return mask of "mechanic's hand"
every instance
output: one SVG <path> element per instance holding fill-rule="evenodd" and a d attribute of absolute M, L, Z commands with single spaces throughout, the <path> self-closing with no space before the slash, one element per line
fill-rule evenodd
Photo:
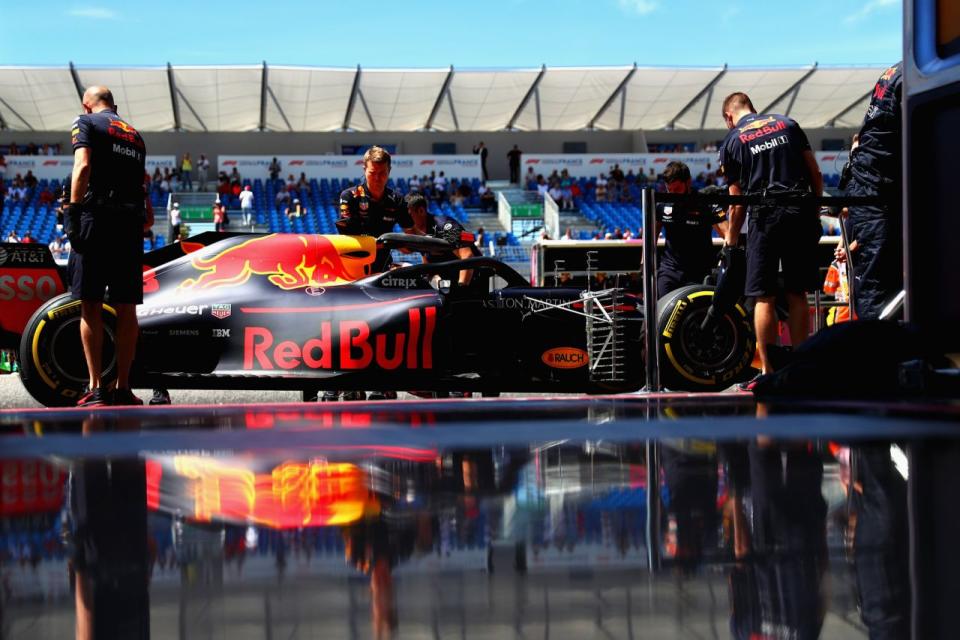
<path fill-rule="evenodd" d="M 83 240 L 81 234 L 81 222 L 82 208 L 79 203 L 70 203 L 63 206 L 63 210 L 64 230 L 73 250 L 82 253 L 83 247 Z"/>

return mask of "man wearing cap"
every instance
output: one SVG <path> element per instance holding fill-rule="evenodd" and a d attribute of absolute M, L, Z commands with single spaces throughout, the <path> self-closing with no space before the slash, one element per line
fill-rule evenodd
<path fill-rule="evenodd" d="M 806 293 L 820 286 L 816 249 L 822 232 L 817 206 L 775 206 L 750 206 L 745 294 L 756 299 L 754 320 L 763 374 L 773 370 L 768 354 L 768 346 L 776 343 L 778 322 L 775 307 L 779 270 L 782 264 L 783 287 L 788 305 L 788 323 L 792 345 L 797 345 L 809 336 L 809 314 Z M 737 92 L 727 96 L 723 103 L 722 113 L 729 132 L 720 148 L 719 159 L 732 196 L 764 194 L 787 197 L 822 196 L 823 180 L 806 135 L 794 120 L 777 114 L 758 114 L 746 93 Z M 740 205 L 730 207 L 725 246 L 736 247 L 747 209 Z"/>
<path fill-rule="evenodd" d="M 104 86 L 94 86 L 87 89 L 82 98 L 83 113 L 74 121 L 71 132 L 75 158 L 71 182 L 71 200 L 65 209 L 65 228 L 73 248 L 68 265 L 70 291 L 81 303 L 80 333 L 89 375 L 89 390 L 78 401 L 79 406 L 143 404 L 129 389 L 129 375 L 134 356 L 139 329 L 135 309 L 143 300 L 142 277 L 143 251 L 145 145 L 139 133 L 118 114 L 112 93 Z M 111 394 L 101 387 L 103 336 L 103 301 L 108 290 L 110 304 L 116 311 L 116 331 L 117 375 L 116 388 Z"/>

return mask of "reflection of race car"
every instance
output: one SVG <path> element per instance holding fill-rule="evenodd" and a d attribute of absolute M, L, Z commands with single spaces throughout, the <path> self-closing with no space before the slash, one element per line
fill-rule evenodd
<path fill-rule="evenodd" d="M 389 233 L 378 241 L 371 237 L 277 234 L 202 238 L 146 255 L 143 305 L 137 308 L 142 332 L 132 375 L 134 386 L 177 388 L 336 389 L 461 391 L 589 392 L 638 390 L 643 384 L 642 311 L 638 299 L 616 288 L 600 292 L 533 287 L 511 268 L 491 258 L 476 258 L 403 267 L 379 275 L 370 273 L 378 247 L 443 254 L 450 246 L 435 239 Z M 20 355 L 23 384 L 36 399 L 48 406 L 72 405 L 84 387 L 86 371 L 78 334 L 80 305 L 65 295 L 45 301 L 25 324 L 12 330 L 21 334 Z M 693 348 L 694 325 L 713 294 L 703 287 L 661 313 L 660 332 L 670 362 L 691 372 L 677 377 L 673 388 L 712 388 L 728 386 L 744 358 L 743 323 L 733 314 L 706 338 L 719 344 L 718 349 Z M 108 304 L 105 309 L 104 378 L 110 381 L 114 372 L 113 333 L 114 315 Z M 457 284 L 462 270 L 473 272 L 469 285 Z M 706 365 L 689 361 L 709 351 Z"/>

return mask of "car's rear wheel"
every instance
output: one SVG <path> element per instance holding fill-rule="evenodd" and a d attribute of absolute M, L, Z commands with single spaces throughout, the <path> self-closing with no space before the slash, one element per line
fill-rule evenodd
<path fill-rule="evenodd" d="M 72 299 L 68 293 L 50 300 L 37 310 L 26 325 L 20 344 L 21 380 L 29 394 L 43 405 L 51 407 L 74 406 L 82 394 L 89 378 L 80 335 L 81 301 Z M 104 304 L 103 319 L 104 334 L 102 358 L 102 379 L 105 387 L 115 379 L 117 371 L 115 343 L 116 314 L 112 307 Z"/>
<path fill-rule="evenodd" d="M 668 294 L 658 302 L 657 325 L 659 344 L 661 385 L 669 389 L 696 391 L 716 391 L 726 388 L 739 381 L 749 372 L 756 345 L 750 321 L 746 313 L 739 304 L 721 313 L 703 329 L 702 324 L 713 301 L 714 287 L 694 285 L 681 288 Z"/>

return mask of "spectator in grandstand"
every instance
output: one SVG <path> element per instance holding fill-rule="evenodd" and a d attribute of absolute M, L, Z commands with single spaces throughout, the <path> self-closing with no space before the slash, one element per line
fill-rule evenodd
<path fill-rule="evenodd" d="M 619 240 L 623 239 L 623 234 L 620 228 L 619 227 L 615 227 L 612 234 L 613 238 L 614 239 Z"/>
<path fill-rule="evenodd" d="M 434 193 L 433 180 L 435 176 L 431 177 L 431 176 L 424 175 L 420 181 L 420 188 L 422 193 L 428 200 L 432 199 Z"/>
<path fill-rule="evenodd" d="M 573 210 L 573 180 L 570 176 L 567 169 L 563 169 L 560 180 L 561 200 L 559 201 L 563 210 Z"/>
<path fill-rule="evenodd" d="M 627 228 L 623 233 L 623 239 L 626 240 L 631 240 L 635 237 L 631 229 Z"/>
<path fill-rule="evenodd" d="M 486 234 L 484 227 L 480 226 L 477 230 L 475 234 L 475 243 L 478 248 L 483 249 L 488 241 L 489 240 Z"/>
<path fill-rule="evenodd" d="M 11 141 L 7 147 L 8 150 L 7 155 L 14 156 L 20 155 L 19 147 L 16 142 Z"/>
<path fill-rule="evenodd" d="M 297 190 L 297 182 L 292 173 L 288 175 L 285 187 L 287 191 L 291 192 L 291 193 Z"/>
<path fill-rule="evenodd" d="M 181 177 L 184 189 L 191 192 L 193 189 L 193 163 L 190 155 L 188 152 L 183 154 L 181 162 Z"/>
<path fill-rule="evenodd" d="M 181 232 L 181 216 L 178 202 L 174 202 L 170 210 L 169 215 L 170 239 L 171 243 L 179 241 Z"/>
<path fill-rule="evenodd" d="M 235 182 L 240 183 L 242 179 L 236 166 L 234 166 L 229 174 L 229 178 L 231 182 Z"/>
<path fill-rule="evenodd" d="M 270 179 L 274 181 L 278 180 L 280 175 L 282 171 L 282 165 L 277 157 L 273 157 L 271 164 L 269 165 L 269 169 Z"/>
<path fill-rule="evenodd" d="M 487 167 L 487 159 L 489 151 L 482 140 L 473 149 L 473 153 L 479 156 L 482 173 L 482 178 L 485 182 L 489 179 Z"/>
<path fill-rule="evenodd" d="M 482 183 L 478 188 L 478 193 L 480 201 L 481 210 L 484 212 L 494 211 L 496 208 L 496 197 L 492 190 L 484 183 Z"/>
<path fill-rule="evenodd" d="M 112 93 L 104 86 L 92 86 L 85 91 L 82 100 L 83 113 L 73 123 L 71 133 L 74 156 L 69 203 L 64 211 L 65 228 L 73 246 L 68 267 L 71 294 L 81 300 L 80 333 L 89 376 L 89 391 L 79 399 L 78 406 L 119 405 L 139 405 L 143 402 L 130 391 L 129 372 L 134 358 L 139 331 L 135 307 L 143 301 L 143 250 L 145 146 L 140 134 L 118 115 Z M 115 340 L 117 346 L 116 387 L 109 395 L 101 388 L 103 325 L 103 303 L 105 290 L 109 290 L 111 307 L 117 312 Z M 117 127 L 124 131 L 123 138 L 112 135 Z"/>
<path fill-rule="evenodd" d="M 53 203 L 55 199 L 53 193 L 49 189 L 45 188 L 40 191 L 38 198 L 40 205 L 48 206 Z"/>
<path fill-rule="evenodd" d="M 169 172 L 169 180 L 170 190 L 173 192 L 178 192 L 181 186 L 179 174 L 179 170 L 176 168 Z"/>
<path fill-rule="evenodd" d="M 14 203 L 19 202 L 25 202 L 28 198 L 28 190 L 19 174 L 14 179 L 11 189 L 9 191 L 9 197 Z"/>
<path fill-rule="evenodd" d="M 538 180 L 538 176 L 534 170 L 533 166 L 529 166 L 524 182 L 528 190 L 535 190 Z"/>
<path fill-rule="evenodd" d="M 418 193 L 420 190 L 420 183 L 419 179 L 415 175 L 408 179 L 407 184 L 409 194 L 410 193 Z"/>
<path fill-rule="evenodd" d="M 595 193 L 594 197 L 596 202 L 605 202 L 607 199 L 607 188 L 608 182 L 604 173 L 601 173 L 596 180 Z"/>
<path fill-rule="evenodd" d="M 64 255 L 64 251 L 63 238 L 57 234 L 49 244 L 48 247 L 54 259 L 57 260 L 63 259 Z"/>
<path fill-rule="evenodd" d="M 301 172 L 300 176 L 297 183 L 298 188 L 303 189 L 309 189 L 309 181 L 306 176 L 305 172 Z"/>
<path fill-rule="evenodd" d="M 510 182 L 515 184 L 519 183 L 522 152 L 515 143 L 511 150 L 507 153 L 510 176 Z M 530 170 L 531 174 L 533 170 L 531 166 Z"/>
<path fill-rule="evenodd" d="M 157 166 L 152 176 L 151 181 L 154 185 L 159 184 L 163 177 L 161 170 L 159 166 Z"/>
<path fill-rule="evenodd" d="M 665 246 L 662 259 L 658 262 L 657 285 L 657 296 L 661 297 L 674 290 L 686 285 L 702 283 L 717 262 L 717 251 L 713 245 L 711 230 L 715 230 L 722 235 L 726 233 L 726 214 L 724 210 L 705 210 L 684 204 L 670 204 L 662 203 L 657 205 L 656 218 L 656 233 L 658 237 L 663 229 L 665 237 Z M 668 191 L 673 194 L 692 193 L 692 182 L 688 165 L 674 160 L 667 165 L 664 175 Z"/>
<path fill-rule="evenodd" d="M 278 189 L 275 196 L 275 206 L 278 208 L 290 200 L 290 193 L 285 189 Z"/>
<path fill-rule="evenodd" d="M 35 190 L 39 182 L 32 172 L 32 170 L 28 170 L 26 174 L 23 179 L 24 183 L 28 190 Z"/>
<path fill-rule="evenodd" d="M 901 131 L 902 63 L 897 63 L 883 73 L 876 84 L 855 145 L 850 154 L 850 180 L 845 194 L 849 196 L 872 196 L 881 198 L 884 204 L 876 206 L 853 206 L 849 208 L 850 227 L 858 246 L 855 264 L 854 292 L 857 316 L 864 319 L 877 318 L 887 302 L 903 288 L 902 167 Z"/>
<path fill-rule="evenodd" d="M 536 185 L 536 189 L 542 198 L 544 194 L 548 193 L 551 187 L 543 177 L 542 175 L 538 175 Z"/>
<path fill-rule="evenodd" d="M 28 244 L 32 244 L 37 242 L 33 237 L 31 233 L 28 231 L 24 233 L 24 234 L 20 241 L 21 243 Z"/>
<path fill-rule="evenodd" d="M 246 229 L 252 227 L 254 203 L 254 195 L 251 189 L 250 185 L 246 185 L 239 196 L 242 215 L 243 224 Z"/>
<path fill-rule="evenodd" d="M 290 206 L 286 208 L 284 213 L 291 222 L 294 218 L 299 218 L 306 213 L 306 209 L 301 204 L 300 200 L 295 198 Z"/>
<path fill-rule="evenodd" d="M 442 202 L 447 200 L 447 180 L 443 171 L 441 171 L 437 177 L 433 181 L 435 193 L 435 197 L 438 202 Z"/>
<path fill-rule="evenodd" d="M 233 197 L 238 198 L 242 192 L 243 188 L 240 181 L 233 181 L 230 186 L 230 193 Z"/>
<path fill-rule="evenodd" d="M 21 240 L 17 234 L 15 230 L 10 230 L 5 238 L 5 242 L 10 243 L 19 243 Z"/>
<path fill-rule="evenodd" d="M 768 346 L 776 343 L 778 323 L 775 302 L 778 291 L 778 270 L 782 262 L 783 287 L 788 304 L 791 345 L 798 345 L 809 336 L 809 316 L 806 292 L 818 288 L 820 283 L 817 254 L 821 228 L 817 207 L 774 207 L 750 207 L 750 233 L 747 245 L 747 270 L 745 294 L 756 299 L 754 319 L 763 374 L 774 371 L 768 353 Z M 772 194 L 822 196 L 823 179 L 805 133 L 795 121 L 779 115 L 757 113 L 746 93 L 735 92 L 723 100 L 722 114 L 729 131 L 719 153 L 722 169 L 729 182 L 729 195 L 765 193 Z M 726 232 L 726 247 L 736 247 L 747 210 L 742 206 L 732 206 L 729 211 L 729 222 Z M 749 383 L 743 387 L 748 390 L 753 386 Z"/>
<path fill-rule="evenodd" d="M 212 211 L 214 226 L 216 232 L 222 232 L 224 224 L 224 211 L 225 207 L 220 200 L 216 200 L 212 207 Z"/>
<path fill-rule="evenodd" d="M 199 160 L 197 162 L 197 175 L 198 191 L 206 191 L 209 178 L 210 163 L 204 154 L 200 154 Z"/>
<path fill-rule="evenodd" d="M 565 241 L 575 241 L 572 228 L 568 227 L 564 233 L 558 240 Z"/>

